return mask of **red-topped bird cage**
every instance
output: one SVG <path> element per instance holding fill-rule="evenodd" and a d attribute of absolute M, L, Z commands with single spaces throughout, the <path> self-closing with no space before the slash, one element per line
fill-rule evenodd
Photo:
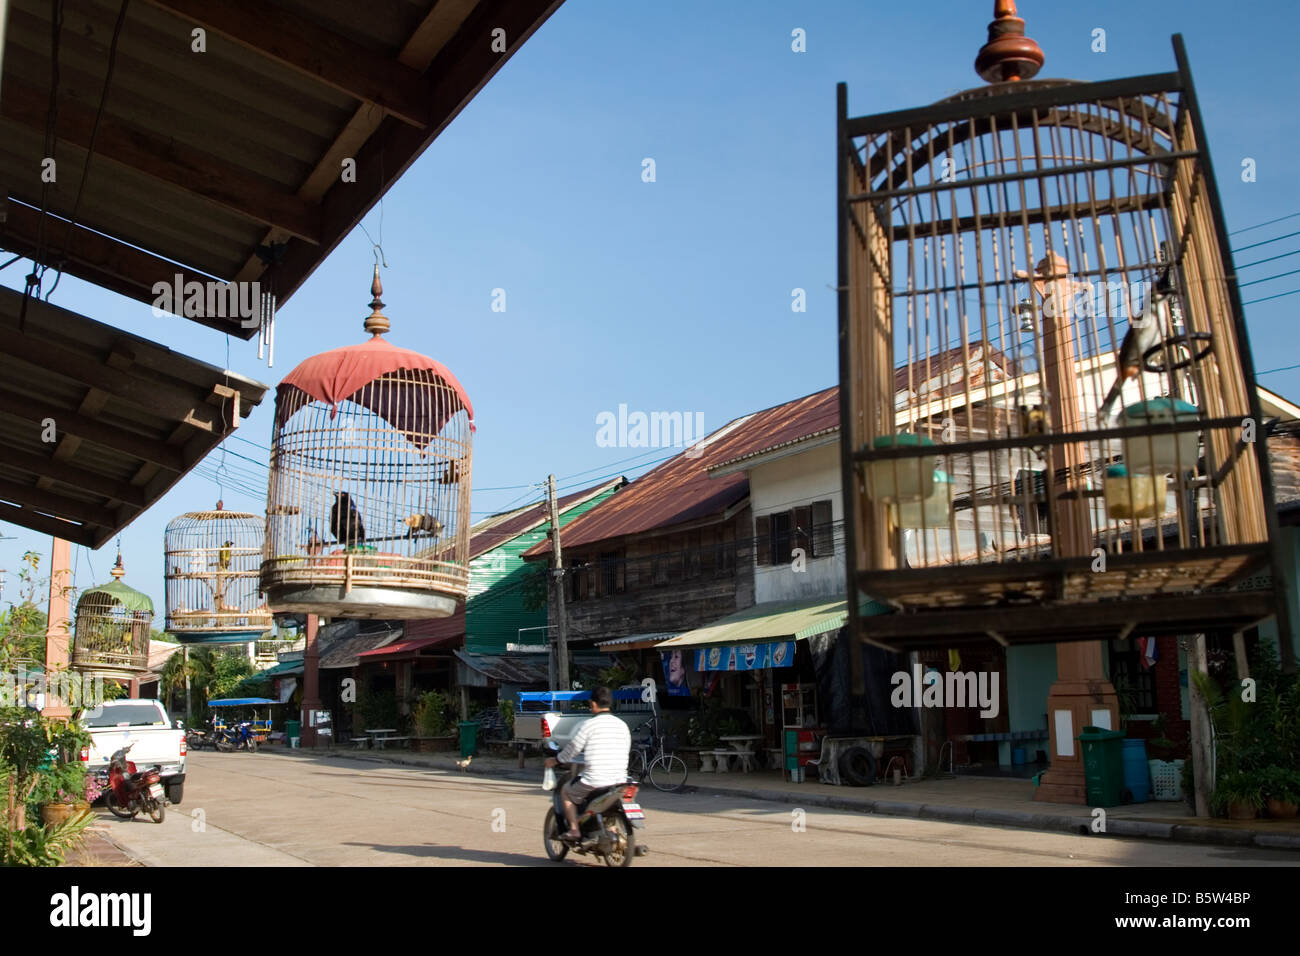
<path fill-rule="evenodd" d="M 1239 581 L 1277 564 L 1276 526 L 1261 417 L 1242 312 L 1202 126 L 1180 37 L 1173 38 L 1179 71 L 1098 83 L 1032 79 L 1044 60 L 1009 3 L 1000 1 L 976 70 L 991 84 L 918 109 L 850 119 L 844 85 L 839 88 L 840 333 L 844 471 L 850 585 L 905 612 L 868 621 L 871 639 L 892 648 L 953 647 L 964 642 L 1054 642 L 1126 635 L 1139 620 L 1146 633 L 1246 627 L 1278 612 L 1284 571 L 1263 588 L 1239 589 Z"/>
<path fill-rule="evenodd" d="M 379 297 L 382 293 L 376 266 L 370 315 L 364 325 L 373 338 L 363 344 L 336 349 L 305 360 L 284 379 L 277 391 L 261 584 L 271 610 L 356 618 L 425 618 L 451 615 L 467 593 L 473 412 L 463 387 L 443 365 L 423 355 L 390 344 L 381 336 L 390 328 Z"/>

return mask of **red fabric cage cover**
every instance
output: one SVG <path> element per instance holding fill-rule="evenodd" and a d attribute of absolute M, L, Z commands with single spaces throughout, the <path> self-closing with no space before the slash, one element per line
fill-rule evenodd
<path fill-rule="evenodd" d="M 463 386 L 444 365 L 422 354 L 393 345 L 381 337 L 375 337 L 363 343 L 330 350 L 304 360 L 286 376 L 277 388 L 276 429 L 282 428 L 289 405 L 285 400 L 287 389 L 295 388 L 331 406 L 331 417 L 336 416 L 340 402 L 350 399 L 386 419 L 421 447 L 429 442 L 418 437 L 437 434 L 458 409 L 452 402 L 434 411 L 427 402 L 407 401 L 398 392 L 422 387 L 414 384 L 390 383 L 366 390 L 367 385 L 384 375 L 397 370 L 428 370 L 453 390 L 470 419 L 470 428 L 474 429 L 472 406 Z M 440 420 L 427 421 L 422 418 L 432 411 Z M 392 421 L 394 410 L 402 421 Z"/>

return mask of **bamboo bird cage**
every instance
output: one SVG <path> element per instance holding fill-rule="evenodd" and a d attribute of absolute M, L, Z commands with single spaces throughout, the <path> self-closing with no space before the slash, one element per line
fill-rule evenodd
<path fill-rule="evenodd" d="M 1277 612 L 1276 583 L 1249 592 L 1234 585 L 1276 563 L 1276 519 L 1248 342 L 1209 157 L 1181 38 L 1173 38 L 1179 71 L 1097 83 L 1033 79 L 1044 59 L 1009 3 L 1000 1 L 976 70 L 990 83 L 927 107 L 850 119 L 844 85 L 838 91 L 841 392 L 850 585 L 907 613 L 869 622 L 876 641 L 893 649 L 956 646 L 963 641 L 1047 642 L 1125 635 L 1140 617 L 1148 631 L 1185 632 L 1188 624 L 1242 628 Z"/>
<path fill-rule="evenodd" d="M 373 338 L 363 344 L 332 350 L 303 361 L 277 388 L 261 584 L 272 610 L 354 618 L 423 618 L 449 616 L 467 593 L 473 420 L 471 404 L 459 382 L 443 365 L 418 353 L 393 346 L 382 337 L 388 329 L 377 265 L 372 286 L 372 312 L 363 325 Z"/>
<path fill-rule="evenodd" d="M 273 627 L 273 617 L 260 594 L 260 568 L 264 545 L 265 517 L 251 513 L 226 511 L 219 501 L 215 510 L 186 513 L 169 522 L 164 535 L 166 630 L 184 644 L 246 643 L 257 639 Z"/>
<path fill-rule="evenodd" d="M 72 651 L 70 667 L 85 676 L 117 680 L 130 680 L 138 677 L 147 670 L 154 609 L 150 597 L 124 584 L 125 570 L 120 552 L 109 583 L 89 589 L 80 596 L 75 611 Z"/>

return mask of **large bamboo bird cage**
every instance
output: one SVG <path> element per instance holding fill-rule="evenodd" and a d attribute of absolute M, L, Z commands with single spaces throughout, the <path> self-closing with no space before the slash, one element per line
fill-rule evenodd
<path fill-rule="evenodd" d="M 1173 37 L 1178 71 L 1097 83 L 1033 79 L 1044 59 L 1009 2 L 999 2 L 976 69 L 989 84 L 923 108 L 850 119 L 844 85 L 838 91 L 841 392 L 850 585 L 906 613 L 870 619 L 870 638 L 892 649 L 958 646 L 962 641 L 1041 642 L 1115 637 L 1141 623 L 1146 633 L 1246 627 L 1279 611 L 1283 574 L 1250 591 L 1237 584 L 1276 565 L 1276 519 L 1249 347 L 1208 152 L 1181 37 Z"/>
<path fill-rule="evenodd" d="M 154 609 L 150 597 L 124 584 L 125 570 L 120 552 L 111 573 L 113 580 L 106 584 L 91 588 L 82 593 L 76 605 L 70 668 L 86 676 L 117 680 L 129 680 L 137 678 L 147 671 Z"/>
<path fill-rule="evenodd" d="M 260 567 L 264 548 L 265 518 L 257 514 L 227 511 L 219 501 L 215 510 L 186 513 L 169 522 L 164 535 L 166 630 L 184 644 L 213 644 L 246 643 L 257 639 L 273 627 L 273 617 L 260 594 Z"/>
<path fill-rule="evenodd" d="M 273 612 L 303 612 L 350 618 L 424 618 L 450 616 L 467 592 L 473 420 L 471 404 L 462 386 L 445 366 L 418 353 L 393 346 L 382 337 L 389 329 L 376 265 L 370 314 L 363 326 L 373 337 L 363 344 L 328 351 L 300 363 L 277 388 L 261 586 Z"/>

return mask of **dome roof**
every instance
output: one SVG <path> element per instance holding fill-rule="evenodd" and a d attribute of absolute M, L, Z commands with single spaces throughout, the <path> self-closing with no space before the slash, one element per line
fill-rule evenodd
<path fill-rule="evenodd" d="M 103 603 L 99 601 L 91 602 L 87 601 L 94 595 L 108 595 L 113 602 L 120 604 L 125 608 L 132 611 L 143 611 L 152 614 L 154 610 L 153 603 L 147 595 L 132 588 L 119 581 L 115 580 L 105 584 L 88 589 L 78 598 L 77 609 L 79 613 L 84 603 Z"/>

